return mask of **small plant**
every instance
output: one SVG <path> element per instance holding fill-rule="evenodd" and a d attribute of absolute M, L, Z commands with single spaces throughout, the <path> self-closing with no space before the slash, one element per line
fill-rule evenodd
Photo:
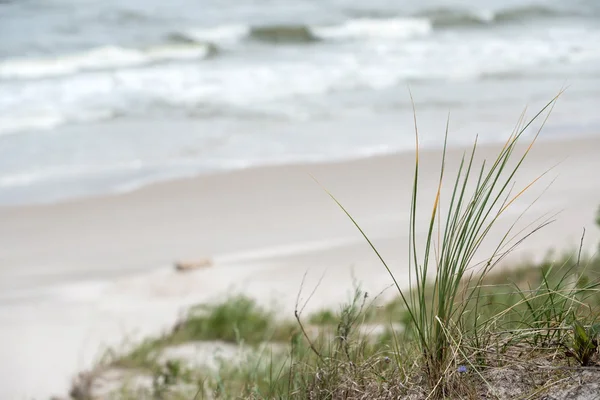
<path fill-rule="evenodd" d="M 600 333 L 600 324 L 597 324 L 586 327 L 580 322 L 576 318 L 573 322 L 572 336 L 573 335 L 571 348 L 566 351 L 567 356 L 575 358 L 578 363 L 582 366 L 587 366 L 591 365 L 593 356 L 597 353 L 598 347 L 598 336 Z"/>
<path fill-rule="evenodd" d="M 359 288 L 356 288 L 351 302 L 344 306 L 341 311 L 339 321 L 336 332 L 336 338 L 338 342 L 338 350 L 343 350 L 349 360 L 351 358 L 350 353 L 350 338 L 355 329 L 364 309 L 367 297 L 367 293 L 362 292 Z"/>
<path fill-rule="evenodd" d="M 159 369 L 155 373 L 153 377 L 153 396 L 157 399 L 163 399 L 168 392 L 171 389 L 186 378 L 186 372 L 179 361 L 175 360 L 169 360 Z"/>
<path fill-rule="evenodd" d="M 162 348 L 165 342 L 163 338 L 150 338 L 144 340 L 138 344 L 129 352 L 119 357 L 114 354 L 107 354 L 105 357 L 104 363 L 111 363 L 120 367 L 127 368 L 152 369 L 157 365 L 158 349 Z"/>
<path fill-rule="evenodd" d="M 188 317 L 176 327 L 171 338 L 175 341 L 204 340 L 219 340 L 236 343 L 243 342 L 249 344 L 257 344 L 266 340 L 285 341 L 289 340 L 295 329 L 293 324 L 285 322 L 278 323 L 272 313 L 261 308 L 253 300 L 243 296 L 237 296 L 215 305 L 201 305 L 192 309 Z"/>

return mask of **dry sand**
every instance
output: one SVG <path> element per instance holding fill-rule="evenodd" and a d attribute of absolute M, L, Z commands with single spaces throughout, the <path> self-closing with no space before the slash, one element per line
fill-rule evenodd
<path fill-rule="evenodd" d="M 170 325 L 186 305 L 215 299 L 240 290 L 267 304 L 275 304 L 282 315 L 291 315 L 303 275 L 308 271 L 304 299 L 322 277 L 322 281 L 307 310 L 336 305 L 347 298 L 354 278 L 372 295 L 389 286 L 387 273 L 346 217 L 308 174 L 314 175 L 348 208 L 388 259 L 402 284 L 407 285 L 408 206 L 415 154 L 405 153 L 340 163 L 257 168 L 159 184 L 124 195 L 86 199 L 51 205 L 0 208 L 0 399 L 48 398 L 51 394 L 65 394 L 71 375 L 91 364 L 105 345 L 118 345 L 125 339 L 160 331 Z M 500 228 L 505 227 L 556 178 L 552 185 L 530 210 L 528 222 L 543 214 L 562 211 L 556 222 L 537 233 L 521 246 L 512 259 L 544 256 L 549 249 L 573 249 L 578 245 L 584 226 L 587 230 L 586 249 L 594 249 L 598 238 L 592 219 L 600 201 L 600 138 L 579 138 L 568 141 L 540 141 L 526 162 L 517 184 L 521 185 L 556 165 L 501 223 Z M 430 150 L 421 154 L 423 217 L 428 213 L 438 173 L 439 151 Z M 192 273 L 178 274 L 172 270 L 173 260 L 213 257 L 214 267 Z M 452 149 L 449 154 L 449 170 L 456 166 L 463 149 Z M 497 148 L 484 147 L 479 154 L 489 159 Z"/>

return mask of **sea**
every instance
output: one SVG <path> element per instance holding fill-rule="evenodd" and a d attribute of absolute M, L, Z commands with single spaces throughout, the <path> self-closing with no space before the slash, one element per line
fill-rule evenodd
<path fill-rule="evenodd" d="M 449 118 L 449 143 L 456 146 L 471 143 L 477 134 L 480 141 L 505 140 L 526 107 L 531 117 L 560 91 L 566 88 L 543 131 L 550 138 L 600 134 L 600 2 L 596 0 L 420 0 L 168 0 L 0 0 L 0 205 L 44 203 L 129 191 L 155 182 L 264 165 L 336 161 L 414 149 L 413 105 L 423 146 L 439 146 Z"/>

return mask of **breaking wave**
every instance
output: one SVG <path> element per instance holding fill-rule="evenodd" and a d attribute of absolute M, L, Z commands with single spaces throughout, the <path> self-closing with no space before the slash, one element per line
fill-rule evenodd
<path fill-rule="evenodd" d="M 326 40 L 393 38 L 409 38 L 414 36 L 428 34 L 431 30 L 431 25 L 425 18 L 399 18 L 386 19 L 368 18 L 351 19 L 340 24 L 334 25 L 272 25 L 260 26 L 224 25 L 211 28 L 191 30 L 170 35 L 185 41 L 212 41 L 218 43 L 250 40 L 268 43 L 308 43 Z"/>
<path fill-rule="evenodd" d="M 540 18 L 549 18 L 570 15 L 563 11 L 541 6 L 524 6 L 493 11 L 461 8 L 436 8 L 423 11 L 410 16 L 382 17 L 370 12 L 358 17 L 349 19 L 338 24 L 326 25 L 310 25 L 300 24 L 253 26 L 240 24 L 234 25 L 223 25 L 201 29 L 195 29 L 171 34 L 170 38 L 186 43 L 202 42 L 207 41 L 219 43 L 226 42 L 239 42 L 245 40 L 250 40 L 273 44 L 286 43 L 309 43 L 327 40 L 360 39 L 402 39 L 429 34 L 432 30 L 456 27 L 467 27 L 491 25 Z"/>
<path fill-rule="evenodd" d="M 466 9 L 452 8 L 437 8 L 424 11 L 416 14 L 415 17 L 424 18 L 428 20 L 433 28 L 442 28 L 463 27 L 482 26 L 536 19 L 543 18 L 557 18 L 563 16 L 568 16 L 565 12 L 542 6 L 526 6 L 503 9 L 495 11 L 487 10 Z"/>
<path fill-rule="evenodd" d="M 217 47 L 209 43 L 195 43 L 170 44 L 142 49 L 133 49 L 114 46 L 105 46 L 91 49 L 84 52 L 45 58 L 29 59 L 11 59 L 0 62 L 0 79 L 31 79 L 52 77 L 68 75 L 86 71 L 92 71 L 133 67 L 159 62 L 190 60 L 208 58 L 217 51 Z"/>

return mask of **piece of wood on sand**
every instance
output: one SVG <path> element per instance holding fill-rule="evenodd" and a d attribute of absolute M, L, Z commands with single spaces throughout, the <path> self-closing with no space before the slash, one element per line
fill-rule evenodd
<path fill-rule="evenodd" d="M 210 258 L 203 258 L 196 260 L 180 261 L 176 261 L 174 264 L 175 270 L 179 272 L 187 272 L 211 267 L 214 264 Z"/>

